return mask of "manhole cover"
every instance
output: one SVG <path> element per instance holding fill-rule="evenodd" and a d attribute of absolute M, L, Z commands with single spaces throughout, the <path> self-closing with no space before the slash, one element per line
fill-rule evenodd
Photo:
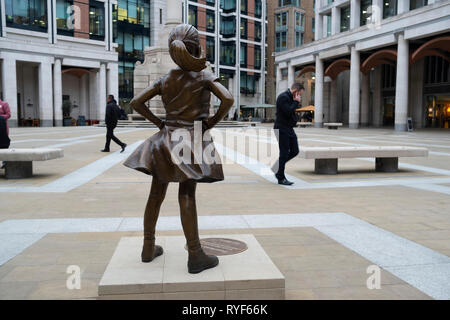
<path fill-rule="evenodd" d="M 248 249 L 246 243 L 237 240 L 224 238 L 206 238 L 200 240 L 202 248 L 206 254 L 220 256 L 237 254 L 243 252 Z M 186 245 L 184 249 L 187 249 Z"/>

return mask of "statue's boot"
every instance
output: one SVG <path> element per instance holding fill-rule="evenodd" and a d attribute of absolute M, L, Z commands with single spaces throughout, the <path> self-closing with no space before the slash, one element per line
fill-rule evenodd
<path fill-rule="evenodd" d="M 213 255 L 209 255 L 205 254 L 201 247 L 196 249 L 188 249 L 189 254 L 188 261 L 188 272 L 192 274 L 198 273 L 210 268 L 216 267 L 219 263 L 219 259 Z"/>
<path fill-rule="evenodd" d="M 155 240 L 150 240 L 144 239 L 144 243 L 143 248 L 141 255 L 142 262 L 146 262 L 144 263 L 150 262 L 157 257 L 163 254 L 163 249 L 160 245 L 155 245 Z"/>

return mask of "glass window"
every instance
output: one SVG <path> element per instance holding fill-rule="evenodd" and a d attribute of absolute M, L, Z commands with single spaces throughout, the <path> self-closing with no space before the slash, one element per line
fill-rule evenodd
<path fill-rule="evenodd" d="M 261 46 L 255 45 L 254 50 L 255 55 L 254 68 L 256 69 L 260 69 L 261 67 Z"/>
<path fill-rule="evenodd" d="M 331 16 L 325 16 L 327 17 L 326 22 L 327 20 L 327 37 L 331 36 Z"/>
<path fill-rule="evenodd" d="M 285 32 L 277 32 L 276 35 L 275 48 L 277 52 L 282 51 L 287 49 L 287 32 L 283 31 Z"/>
<path fill-rule="evenodd" d="M 73 4 L 73 0 L 56 0 L 56 15 L 57 33 L 61 35 L 73 36 L 74 32 L 73 25 L 68 24 L 68 19 L 72 14 L 73 16 L 73 10 L 71 7 Z"/>
<path fill-rule="evenodd" d="M 209 61 L 214 64 L 215 62 L 215 39 L 216 38 L 207 36 L 206 39 L 206 55 L 207 61 Z"/>
<path fill-rule="evenodd" d="M 412 10 L 420 8 L 427 5 L 428 3 L 428 1 L 426 0 L 410 0 L 410 10 Z"/>
<path fill-rule="evenodd" d="M 241 0 L 241 13 L 246 14 L 247 14 L 248 6 L 248 0 Z"/>
<path fill-rule="evenodd" d="M 227 41 L 221 41 L 220 46 L 220 64 L 224 65 L 233 66 L 236 64 L 236 47 L 235 42 Z"/>
<path fill-rule="evenodd" d="M 278 0 L 278 5 L 279 7 L 290 6 L 295 6 L 300 7 L 300 0 Z"/>
<path fill-rule="evenodd" d="M 241 18 L 240 30 L 240 34 L 241 38 L 246 39 L 247 39 L 247 19 L 243 18 Z"/>
<path fill-rule="evenodd" d="M 241 43 L 240 48 L 240 63 L 241 67 L 247 67 L 247 44 L 245 43 Z"/>
<path fill-rule="evenodd" d="M 315 18 L 312 18 L 312 31 L 314 34 L 315 30 Z"/>
<path fill-rule="evenodd" d="M 278 14 L 276 14 L 276 31 L 287 30 L 288 24 L 288 12 L 286 11 Z"/>
<path fill-rule="evenodd" d="M 189 5 L 188 19 L 188 23 L 191 25 L 195 27 L 197 27 L 197 7 L 192 5 Z"/>
<path fill-rule="evenodd" d="M 215 0 L 206 0 L 206 4 L 211 6 L 215 6 Z"/>
<path fill-rule="evenodd" d="M 6 14 L 6 22 L 8 27 L 27 29 L 42 32 L 47 32 L 47 0 L 5 0 Z"/>
<path fill-rule="evenodd" d="M 215 30 L 215 12 L 212 10 L 207 9 L 206 12 L 206 28 L 208 32 L 214 32 Z"/>
<path fill-rule="evenodd" d="M 262 16 L 262 0 L 255 0 L 255 16 L 259 18 Z"/>
<path fill-rule="evenodd" d="M 262 37 L 262 30 L 261 23 L 257 21 L 255 21 L 255 41 L 261 41 Z"/>
<path fill-rule="evenodd" d="M 303 45 L 304 40 L 303 39 L 303 33 L 301 32 L 296 31 L 295 34 L 295 46 L 298 46 L 296 47 Z"/>
<path fill-rule="evenodd" d="M 249 76 L 247 72 L 241 72 L 240 75 L 240 92 L 247 95 L 254 95 L 255 93 L 255 87 L 256 78 L 254 75 L 250 75 Z"/>
<path fill-rule="evenodd" d="M 229 17 L 221 17 L 221 28 L 220 32 L 225 38 L 234 37 L 236 36 L 236 18 L 235 16 L 231 16 Z"/>
<path fill-rule="evenodd" d="M 344 32 L 349 30 L 350 26 L 350 6 L 345 7 L 341 8 L 341 15 L 340 28 L 340 32 Z"/>
<path fill-rule="evenodd" d="M 236 11 L 236 0 L 221 0 L 220 3 L 220 8 L 226 13 Z"/>
<path fill-rule="evenodd" d="M 384 5 L 383 6 L 383 17 L 384 19 L 387 18 L 397 15 L 397 0 L 383 0 Z"/>
<path fill-rule="evenodd" d="M 304 31 L 304 14 L 300 12 L 295 12 L 295 29 L 298 31 Z"/>
<path fill-rule="evenodd" d="M 367 24 L 371 22 L 371 17 L 372 13 L 369 12 L 369 8 L 372 4 L 372 0 L 361 0 L 361 5 L 360 22 L 360 26 L 366 25 Z"/>
<path fill-rule="evenodd" d="M 90 1 L 89 20 L 89 29 L 90 39 L 101 40 L 103 41 L 105 37 L 105 16 L 104 3 L 97 1 Z"/>

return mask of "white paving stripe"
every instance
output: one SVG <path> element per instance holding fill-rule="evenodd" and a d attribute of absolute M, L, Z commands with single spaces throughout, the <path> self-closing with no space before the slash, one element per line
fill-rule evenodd
<path fill-rule="evenodd" d="M 199 216 L 199 230 L 241 229 L 303 227 L 312 227 L 373 263 L 383 268 L 428 295 L 436 299 L 450 299 L 450 258 L 447 256 L 342 212 L 335 213 L 301 213 L 283 214 Z M 115 232 L 142 231 L 143 217 L 120 217 L 116 218 L 41 219 L 23 219 L 7 220 L 0 223 L 0 266 L 49 233 L 100 232 Z M 159 217 L 157 230 L 182 230 L 179 216 Z"/>
<path fill-rule="evenodd" d="M 68 192 L 90 181 L 127 158 L 144 140 L 140 140 L 126 148 L 125 152 L 121 153 L 118 151 L 93 162 L 88 165 L 43 186 L 35 187 L 4 187 L 0 188 L 0 192 L 44 192 L 63 193 Z"/>

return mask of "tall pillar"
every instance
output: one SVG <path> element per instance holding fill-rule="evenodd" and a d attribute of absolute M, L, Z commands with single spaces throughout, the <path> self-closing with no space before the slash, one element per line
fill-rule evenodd
<path fill-rule="evenodd" d="M 295 81 L 295 70 L 294 65 L 293 67 L 289 61 L 288 68 L 288 83 L 287 85 L 289 89 Z"/>
<path fill-rule="evenodd" d="M 337 79 L 335 79 L 331 81 L 330 86 L 330 122 L 337 122 Z"/>
<path fill-rule="evenodd" d="M 350 29 L 358 28 L 360 25 L 360 0 L 350 0 Z"/>
<path fill-rule="evenodd" d="M 115 98 L 118 102 L 119 94 L 118 73 L 118 64 L 116 63 L 109 63 L 108 65 L 107 78 L 107 94 L 113 94 Z"/>
<path fill-rule="evenodd" d="M 322 38 L 323 32 L 323 20 L 319 13 L 319 10 L 321 6 L 321 0 L 313 0 L 316 1 L 315 8 L 315 39 L 316 41 Z"/>
<path fill-rule="evenodd" d="M 282 77 L 281 73 L 281 69 L 279 65 L 277 65 L 276 68 L 276 96 L 278 96 L 280 94 L 281 90 L 280 85 Z"/>
<path fill-rule="evenodd" d="M 381 109 L 382 103 L 382 91 L 381 87 L 382 75 L 382 71 L 381 66 L 377 66 L 374 71 L 373 84 L 373 115 L 372 113 L 373 125 L 376 127 L 381 127 L 382 125 Z"/>
<path fill-rule="evenodd" d="M 399 34 L 398 37 L 397 63 L 396 78 L 395 108 L 395 131 L 406 131 L 407 120 L 408 102 L 408 94 L 409 78 L 408 74 L 409 70 L 409 45 L 408 40 L 405 40 L 403 34 Z"/>
<path fill-rule="evenodd" d="M 331 33 L 332 35 L 336 34 L 340 32 L 340 28 L 341 12 L 340 8 L 339 8 L 335 6 L 333 8 L 332 6 L 331 20 L 332 26 Z"/>
<path fill-rule="evenodd" d="M 53 89 L 52 68 L 52 64 L 49 62 L 42 62 L 39 66 L 39 111 L 40 123 L 41 127 L 53 127 Z"/>
<path fill-rule="evenodd" d="M 401 14 L 409 11 L 410 9 L 410 0 L 398 0 L 397 5 L 397 14 Z"/>
<path fill-rule="evenodd" d="M 324 76 L 324 69 L 323 62 L 317 54 L 315 58 L 316 59 L 315 68 L 315 109 L 314 126 L 319 128 L 323 126 L 323 98 Z"/>
<path fill-rule="evenodd" d="M 7 102 L 9 105 L 11 113 L 11 118 L 7 121 L 10 127 L 18 127 L 18 112 L 17 89 L 17 80 L 16 61 L 14 57 L 8 55 L 4 55 L 2 67 L 2 84 L 3 100 Z"/>
<path fill-rule="evenodd" d="M 98 72 L 90 72 L 89 75 L 89 110 L 88 119 L 91 120 L 105 120 L 103 119 L 99 119 L 98 116 L 97 110 L 99 107 L 99 97 L 100 99 L 98 92 Z M 104 109 L 107 106 L 103 106 Z"/>
<path fill-rule="evenodd" d="M 106 104 L 106 98 L 107 94 L 106 89 L 106 67 L 104 63 L 101 63 L 100 66 L 99 72 L 98 89 L 97 93 L 99 96 L 98 116 L 99 120 L 103 120 L 105 118 Z"/>
<path fill-rule="evenodd" d="M 369 122 L 369 108 L 370 86 L 370 74 L 362 74 L 362 78 L 361 99 L 361 126 L 368 126 Z"/>
<path fill-rule="evenodd" d="M 89 91 L 89 75 L 83 75 L 80 79 L 80 115 L 85 116 L 86 120 L 90 119 L 89 118 L 88 109 L 89 111 L 89 105 L 88 107 L 89 101 L 88 95 Z"/>
<path fill-rule="evenodd" d="M 55 126 L 63 126 L 62 98 L 62 82 L 61 63 L 61 59 L 56 58 L 54 63 L 53 76 L 53 84 L 54 96 L 53 94 L 54 120 Z"/>
<path fill-rule="evenodd" d="M 351 56 L 350 79 L 349 102 L 349 128 L 355 129 L 359 127 L 360 109 L 360 53 L 356 50 L 355 46 L 351 46 Z"/>
<path fill-rule="evenodd" d="M 409 100 L 409 104 L 411 108 L 410 113 L 412 117 L 414 128 L 422 128 L 424 124 L 425 117 L 424 116 L 424 98 L 423 94 L 424 64 L 424 59 L 420 59 L 420 60 L 411 65 L 410 83 Z"/>

